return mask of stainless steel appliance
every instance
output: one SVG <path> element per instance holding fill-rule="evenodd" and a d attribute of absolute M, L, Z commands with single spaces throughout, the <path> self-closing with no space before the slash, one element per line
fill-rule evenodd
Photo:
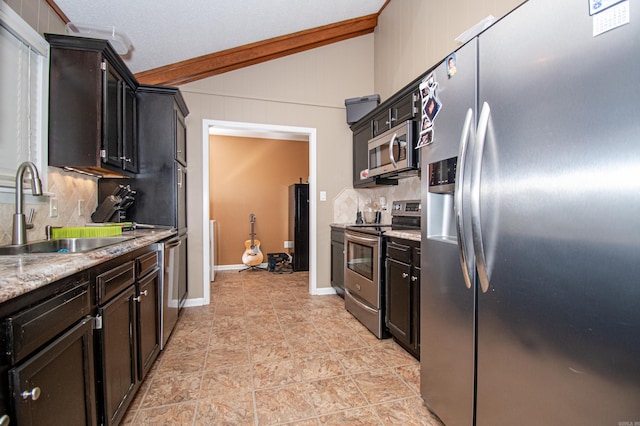
<path fill-rule="evenodd" d="M 161 350 L 165 346 L 172 331 L 177 323 L 180 305 L 180 295 L 179 291 L 180 275 L 180 247 L 182 243 L 181 238 L 177 236 L 158 243 L 159 256 L 160 256 L 159 262 L 163 267 L 163 273 L 160 280 L 162 289 L 161 296 L 161 341 L 160 339 Z"/>
<path fill-rule="evenodd" d="M 636 60 L 640 35 L 640 8 L 629 8 L 629 2 L 596 2 L 607 10 L 591 15 L 584 0 L 529 0 L 455 53 L 456 71 L 452 76 L 444 62 L 433 71 L 441 108 L 433 123 L 433 142 L 422 148 L 422 176 L 429 176 L 430 170 L 444 170 L 443 162 L 456 157 L 455 190 L 435 191 L 430 179 L 422 179 L 423 220 L 421 298 L 421 392 L 427 404 L 447 425 L 621 425 L 640 421 L 640 314 L 640 214 L 640 120 L 640 74 Z M 594 36 L 594 30 L 623 21 L 630 15 L 629 23 Z"/>
<path fill-rule="evenodd" d="M 348 226 L 345 231 L 344 264 L 345 308 L 361 322 L 379 339 L 390 337 L 385 324 L 385 273 L 384 262 L 386 239 L 384 235 L 386 231 L 394 229 L 420 229 L 420 203 L 418 199 L 408 201 L 393 201 L 392 206 L 392 223 L 388 225 L 380 225 Z"/>
<path fill-rule="evenodd" d="M 417 142 L 416 121 L 408 120 L 400 124 L 368 141 L 369 176 L 398 177 L 414 175 L 418 175 L 419 163 L 419 151 L 414 150 Z"/>
<path fill-rule="evenodd" d="M 345 270 L 344 274 L 345 296 L 345 308 L 350 312 L 372 332 L 378 338 L 388 337 L 384 322 L 383 302 L 384 282 L 384 277 L 382 256 L 384 252 L 384 242 L 383 234 L 385 227 L 378 226 L 374 227 L 348 227 L 345 231 Z"/>

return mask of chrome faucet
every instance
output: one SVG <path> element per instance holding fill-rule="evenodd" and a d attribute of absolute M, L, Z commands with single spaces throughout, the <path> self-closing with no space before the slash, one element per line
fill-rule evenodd
<path fill-rule="evenodd" d="M 23 212 L 23 184 L 24 174 L 26 170 L 29 170 L 32 180 L 32 195 L 37 196 L 42 195 L 42 186 L 36 166 L 31 162 L 23 162 L 18 168 L 16 174 L 16 195 L 15 202 L 16 213 L 14 214 L 13 221 L 12 244 L 15 245 L 26 244 L 27 240 L 26 234 L 26 230 L 33 227 L 32 223 L 27 224 Z"/>

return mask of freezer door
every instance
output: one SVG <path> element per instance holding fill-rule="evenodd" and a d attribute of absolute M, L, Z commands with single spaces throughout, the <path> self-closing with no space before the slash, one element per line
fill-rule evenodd
<path fill-rule="evenodd" d="M 433 143 L 422 148 L 422 235 L 420 305 L 420 335 L 421 393 L 428 407 L 448 425 L 473 425 L 474 373 L 474 318 L 475 314 L 474 287 L 467 287 L 459 259 L 459 248 L 460 238 L 456 235 L 454 201 L 454 193 L 432 193 L 428 191 L 429 163 L 435 162 L 458 156 L 465 119 L 470 108 L 472 116 L 476 106 L 477 56 L 477 43 L 475 39 L 456 52 L 457 71 L 454 76 L 448 77 L 445 63 L 435 69 L 436 92 L 441 106 L 433 122 Z M 476 127 L 470 126 L 469 131 L 473 132 Z"/>
<path fill-rule="evenodd" d="M 640 41 L 640 7 L 631 7 L 631 23 L 593 37 L 594 20 L 584 0 L 530 0 L 479 37 L 479 103 L 485 106 L 487 121 L 478 123 L 478 142 L 486 129 L 480 170 L 477 237 L 484 250 L 488 286 L 478 292 L 477 367 L 477 425 L 615 425 L 640 422 L 640 308 L 640 213 L 640 63 L 637 58 Z"/>

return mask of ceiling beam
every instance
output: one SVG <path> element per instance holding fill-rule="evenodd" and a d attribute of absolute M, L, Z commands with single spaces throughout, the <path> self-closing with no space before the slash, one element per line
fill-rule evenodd
<path fill-rule="evenodd" d="M 269 39 L 194 58 L 145 71 L 135 74 L 136 79 L 143 84 L 174 86 L 183 84 L 286 56 L 374 32 L 376 26 L 379 13 L 369 15 Z"/>

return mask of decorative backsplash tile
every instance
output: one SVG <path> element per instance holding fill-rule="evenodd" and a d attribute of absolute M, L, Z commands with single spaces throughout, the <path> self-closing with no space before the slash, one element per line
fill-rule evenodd
<path fill-rule="evenodd" d="M 28 215 L 31 208 L 35 210 L 33 218 L 34 228 L 27 231 L 27 241 L 33 241 L 45 239 L 45 225 L 70 227 L 75 226 L 84 226 L 87 222 L 91 222 L 90 216 L 97 208 L 97 179 L 72 172 L 66 172 L 60 169 L 48 167 L 48 187 L 47 192 L 57 199 L 58 207 L 58 216 L 54 218 L 49 218 L 49 205 L 50 197 L 42 197 L 35 203 L 31 197 L 25 197 L 23 211 Z M 10 203 L 0 203 L 0 245 L 10 244 L 13 222 L 13 216 L 15 212 L 15 202 Z M 78 206 L 79 200 L 82 200 L 80 210 Z M 79 214 L 82 209 L 82 216 Z"/>
<path fill-rule="evenodd" d="M 382 212 L 381 224 L 390 224 L 391 220 L 390 207 L 392 202 L 396 200 L 420 200 L 421 185 L 419 176 L 400 180 L 398 185 L 378 187 L 369 189 L 356 189 L 348 188 L 339 193 L 334 199 L 334 212 L 333 223 L 354 223 L 356 219 L 356 212 L 363 209 L 366 203 L 373 201 L 380 203 L 382 197 L 386 202 L 386 208 Z"/>

